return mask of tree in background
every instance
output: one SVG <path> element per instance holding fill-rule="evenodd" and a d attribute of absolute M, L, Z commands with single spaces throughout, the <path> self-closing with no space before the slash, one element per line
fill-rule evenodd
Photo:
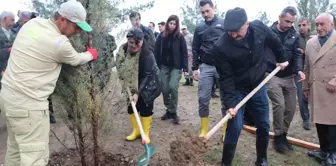
<path fill-rule="evenodd" d="M 82 32 L 81 35 L 71 38 L 71 42 L 76 50 L 80 52 L 84 51 L 86 45 L 92 41 L 93 47 L 98 49 L 99 56 L 98 60 L 94 62 L 76 67 L 64 64 L 53 96 L 54 101 L 54 105 L 59 106 L 55 110 L 56 115 L 61 118 L 70 130 L 75 141 L 75 148 L 78 153 L 82 166 L 92 165 L 97 166 L 101 165 L 102 156 L 101 141 L 98 139 L 103 137 L 109 130 L 114 117 L 109 116 L 112 112 L 116 112 L 126 105 L 118 93 L 119 86 L 117 78 L 112 73 L 112 68 L 114 61 L 113 51 L 117 48 L 114 37 L 108 33 L 118 25 L 128 20 L 128 16 L 131 11 L 143 11 L 153 6 L 154 0 L 148 3 L 125 9 L 118 8 L 118 5 L 126 1 L 123 0 L 79 0 L 87 10 L 87 21 L 91 24 L 93 31 L 89 34 Z M 32 0 L 32 6 L 38 12 L 41 17 L 48 18 L 52 17 L 59 7 L 65 0 L 48 0 L 46 1 Z"/>
<path fill-rule="evenodd" d="M 298 12 L 300 17 L 304 17 L 306 18 L 310 21 L 311 27 L 311 32 L 315 33 L 315 26 L 314 21 L 317 16 L 321 13 L 326 12 L 336 12 L 336 8 L 335 3 L 330 3 L 330 0 L 296 0 Z"/>
<path fill-rule="evenodd" d="M 185 4 L 181 8 L 182 13 L 180 17 L 183 19 L 182 24 L 186 26 L 191 33 L 193 33 L 198 23 L 204 20 L 201 15 L 200 11 L 199 2 L 200 0 L 191 1 L 187 0 L 184 0 L 183 4 Z M 215 12 L 218 17 L 224 18 L 225 16 L 225 12 L 218 11 L 216 3 L 214 1 L 214 7 L 216 10 Z"/>
<path fill-rule="evenodd" d="M 268 26 L 272 23 L 270 15 L 265 12 L 259 12 L 256 17 L 257 19 L 261 21 L 266 25 Z"/>

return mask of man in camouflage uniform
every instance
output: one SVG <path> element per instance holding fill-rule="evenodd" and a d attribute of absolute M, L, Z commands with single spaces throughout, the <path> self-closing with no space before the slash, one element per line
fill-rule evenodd
<path fill-rule="evenodd" d="M 188 30 L 186 26 L 182 26 L 181 31 L 182 29 L 182 34 L 183 34 L 186 41 L 188 54 L 188 71 L 189 75 L 185 77 L 186 81 L 184 85 L 185 86 L 189 86 L 187 85 L 193 86 L 193 72 L 191 68 L 192 68 L 192 46 L 193 38 L 193 34 L 191 34 Z"/>

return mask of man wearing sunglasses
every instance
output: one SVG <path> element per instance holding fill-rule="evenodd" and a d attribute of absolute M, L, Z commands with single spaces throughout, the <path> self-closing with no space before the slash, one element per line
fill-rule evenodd
<path fill-rule="evenodd" d="M 49 158 L 49 138 L 50 122 L 49 124 L 48 98 L 55 88 L 61 69 L 63 63 L 75 66 L 84 64 L 93 60 L 97 60 L 98 54 L 96 49 L 88 48 L 86 52 L 78 53 L 72 46 L 68 38 L 78 33 L 82 30 L 88 32 L 93 29 L 85 22 L 86 18 L 86 11 L 80 2 L 74 0 L 70 0 L 62 4 L 52 19 L 35 18 L 26 23 L 20 30 L 16 38 L 12 48 L 7 68 L 2 80 L 2 88 L 0 94 L 0 108 L 5 111 L 8 134 L 7 150 L 4 165 L 7 166 L 17 165 L 34 166 L 38 165 L 43 166 L 47 165 Z"/>

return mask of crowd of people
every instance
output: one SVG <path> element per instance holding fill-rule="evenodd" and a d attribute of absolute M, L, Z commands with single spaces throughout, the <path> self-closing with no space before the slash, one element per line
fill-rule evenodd
<path fill-rule="evenodd" d="M 269 115 L 269 99 L 272 104 L 273 128 L 275 135 L 273 146 L 278 153 L 287 153 L 294 150 L 286 138 L 296 110 L 298 100 L 304 130 L 311 130 L 311 122 L 315 123 L 320 145 L 320 150 L 309 151 L 308 155 L 316 159 L 324 166 L 336 166 L 336 114 L 333 108 L 336 89 L 336 48 L 335 17 L 330 13 L 322 13 L 316 17 L 315 22 L 311 22 L 306 18 L 299 18 L 298 27 L 293 26 L 298 14 L 295 7 L 289 6 L 280 11 L 278 20 L 269 27 L 259 20 L 249 21 L 245 9 L 238 7 L 228 10 L 224 19 L 215 15 L 214 3 L 210 0 L 199 0 L 200 12 L 204 20 L 199 23 L 192 35 L 185 25 L 181 25 L 178 15 L 170 15 L 166 22 L 157 23 L 160 32 L 155 31 L 156 23 L 150 22 L 147 27 L 141 23 L 141 14 L 133 11 L 129 16 L 132 27 L 126 35 L 127 42 L 121 45 L 116 55 L 116 67 L 119 78 L 122 82 L 124 92 L 130 91 L 131 98 L 140 114 L 147 142 L 150 143 L 150 131 L 155 99 L 162 94 L 166 111 L 160 120 L 170 120 L 176 125 L 180 123 L 177 107 L 178 103 L 180 81 L 183 75 L 185 79 L 184 86 L 194 86 L 194 80 L 198 81 L 198 110 L 200 118 L 200 137 L 204 137 L 208 132 L 209 114 L 209 106 L 211 98 L 220 97 L 222 115 L 230 114 L 232 118 L 223 126 L 223 141 L 222 166 L 231 166 L 241 131 L 244 123 L 255 125 L 257 129 L 256 136 L 256 166 L 268 166 L 267 151 L 269 143 L 270 120 Z M 14 26 L 14 14 L 10 12 L 1 13 L 0 48 L 1 89 L 0 96 L 0 109 L 6 113 L 8 139 L 5 166 L 28 165 L 47 165 L 49 158 L 49 137 L 50 123 L 55 123 L 50 96 L 53 92 L 63 63 L 75 66 L 97 60 L 98 54 L 96 49 L 87 47 L 87 51 L 82 53 L 75 51 L 68 38 L 82 31 L 91 32 L 92 28 L 86 22 L 86 11 L 80 2 L 73 0 L 63 3 L 51 19 L 35 18 L 37 13 L 25 12 L 18 12 L 19 20 Z M 236 111 L 235 106 L 265 79 L 264 78 L 277 67 L 281 67 L 280 71 L 241 108 Z M 127 142 L 140 138 L 140 133 L 132 107 L 128 105 L 128 112 L 132 128 L 131 134 L 126 137 Z M 310 36 L 311 24 L 315 24 L 317 36 Z M 215 95 L 216 87 L 220 89 L 220 96 Z"/>

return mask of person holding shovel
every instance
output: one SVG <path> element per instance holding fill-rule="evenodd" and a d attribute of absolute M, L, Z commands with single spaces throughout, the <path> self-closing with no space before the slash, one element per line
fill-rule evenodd
<path fill-rule="evenodd" d="M 18 166 L 22 165 L 29 166 L 43 166 L 47 165 L 49 158 L 49 133 L 50 127 L 48 105 L 48 98 L 54 91 L 63 63 L 75 66 L 87 63 L 98 58 L 97 50 L 93 48 L 87 48 L 87 52 L 79 53 L 72 46 L 68 37 L 74 36 L 82 30 L 88 32 L 93 29 L 85 22 L 86 18 L 86 11 L 80 2 L 74 0 L 70 0 L 62 4 L 52 19 L 35 18 L 26 23 L 20 30 L 12 47 L 6 71 L 2 80 L 2 88 L 0 94 L 0 108 L 5 112 L 7 125 L 8 136 L 6 158 L 5 156 L 4 166 Z"/>
<path fill-rule="evenodd" d="M 222 166 L 231 166 L 238 140 L 243 125 L 244 105 L 239 111 L 233 109 L 244 97 L 261 83 L 265 77 L 266 69 L 265 63 L 266 59 L 265 48 L 270 47 L 276 56 L 277 65 L 283 69 L 288 65 L 281 42 L 277 35 L 273 32 L 265 25 L 260 21 L 256 20 L 251 22 L 248 21 L 246 13 L 244 9 L 239 7 L 228 10 L 224 22 L 224 27 L 225 33 L 218 40 L 210 51 L 215 63 L 215 66 L 219 75 L 221 98 L 222 105 L 225 105 L 228 109 L 227 113 L 231 114 L 233 118 L 228 121 L 222 156 Z M 269 139 L 269 106 L 267 98 L 266 87 L 264 86 L 250 99 L 251 109 L 254 121 L 257 128 L 257 136 L 256 143 L 257 159 L 254 165 L 261 166 L 267 166 L 267 150 Z"/>
<path fill-rule="evenodd" d="M 152 120 L 154 100 L 161 94 L 161 90 L 162 85 L 159 68 L 156 63 L 154 55 L 150 49 L 150 43 L 146 43 L 146 40 L 144 40 L 144 35 L 143 31 L 139 28 L 132 28 L 127 34 L 127 43 L 121 45 L 118 51 L 116 59 L 116 66 L 119 78 L 122 81 L 123 91 L 127 93 L 127 89 L 129 89 L 132 96 L 133 101 L 136 105 L 137 110 L 140 112 L 141 122 L 143 127 L 147 142 L 149 145 L 150 141 L 149 134 Z M 140 137 L 140 131 L 137 125 L 136 118 L 131 105 L 129 103 L 128 110 L 128 114 L 129 114 L 133 131 L 130 135 L 126 137 L 126 140 L 132 141 Z M 125 95 L 128 96 L 129 94 Z"/>

